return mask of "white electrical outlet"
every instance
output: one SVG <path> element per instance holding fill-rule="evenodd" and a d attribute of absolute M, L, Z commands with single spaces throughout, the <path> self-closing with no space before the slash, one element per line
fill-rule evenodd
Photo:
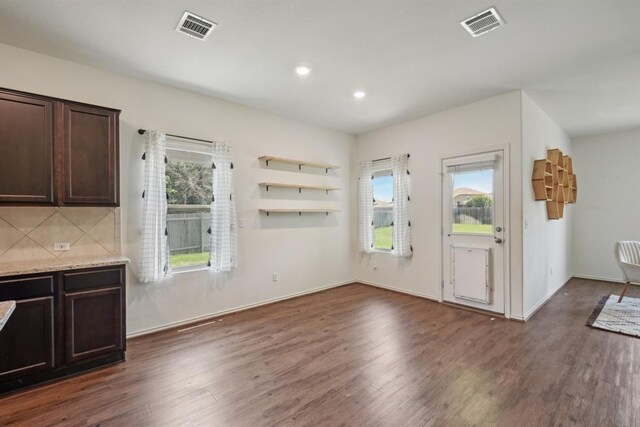
<path fill-rule="evenodd" d="M 278 280 L 278 273 L 273 273 L 272 276 L 272 282 L 278 282 L 279 278 Z"/>
<path fill-rule="evenodd" d="M 66 251 L 70 250 L 70 244 L 65 242 L 66 243 L 54 243 L 53 251 Z"/>
<path fill-rule="evenodd" d="M 243 218 L 239 218 L 238 223 L 238 227 L 241 228 L 245 228 L 245 219 Z"/>

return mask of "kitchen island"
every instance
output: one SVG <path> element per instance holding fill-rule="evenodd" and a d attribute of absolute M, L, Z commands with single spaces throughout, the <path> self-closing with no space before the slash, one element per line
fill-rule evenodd
<path fill-rule="evenodd" d="M 16 305 L 15 301 L 0 301 L 0 332 L 4 326 L 15 309 Z"/>

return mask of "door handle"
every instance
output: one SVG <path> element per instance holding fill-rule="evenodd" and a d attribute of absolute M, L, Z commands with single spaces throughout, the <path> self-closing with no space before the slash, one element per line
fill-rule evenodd
<path fill-rule="evenodd" d="M 495 237 L 494 239 L 495 243 L 499 243 L 497 244 L 503 243 L 503 239 L 498 237 Z"/>

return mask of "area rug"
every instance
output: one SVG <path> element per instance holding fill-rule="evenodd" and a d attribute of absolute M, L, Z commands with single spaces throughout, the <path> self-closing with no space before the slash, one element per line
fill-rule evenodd
<path fill-rule="evenodd" d="M 621 303 L 616 302 L 620 296 L 616 295 L 603 296 L 586 323 L 591 327 L 610 331 L 631 336 L 640 337 L 640 298 L 625 297 Z"/>

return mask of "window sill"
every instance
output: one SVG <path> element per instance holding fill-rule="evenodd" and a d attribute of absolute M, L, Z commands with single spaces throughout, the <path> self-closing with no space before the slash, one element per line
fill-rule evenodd
<path fill-rule="evenodd" d="M 492 238 L 496 236 L 492 234 L 471 233 L 453 233 L 453 232 L 448 235 L 449 237 L 454 236 L 464 236 L 483 237 L 490 237 Z"/>
<path fill-rule="evenodd" d="M 206 265 L 195 265 L 197 266 L 182 267 L 174 269 L 171 270 L 172 274 L 178 274 L 191 272 L 200 271 L 205 271 L 210 269 L 211 268 Z"/>

